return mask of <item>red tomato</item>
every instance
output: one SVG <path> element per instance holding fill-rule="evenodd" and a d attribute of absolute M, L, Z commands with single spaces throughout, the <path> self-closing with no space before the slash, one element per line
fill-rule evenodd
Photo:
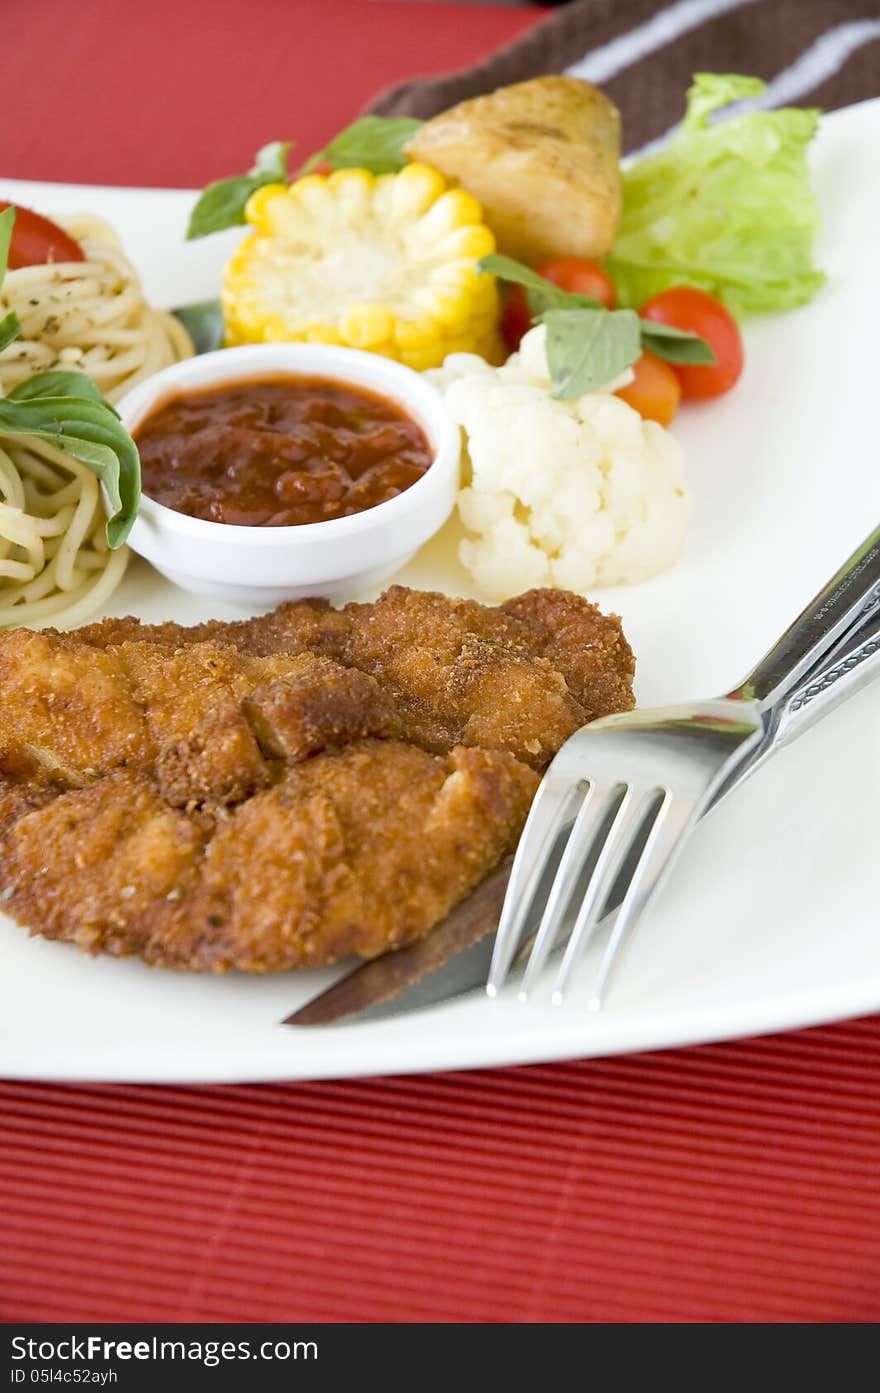
<path fill-rule="evenodd" d="M 509 352 L 516 352 L 523 337 L 532 327 L 532 317 L 523 287 L 519 285 L 512 285 L 507 291 L 504 302 L 501 319 L 501 330 Z"/>
<path fill-rule="evenodd" d="M 10 246 L 7 266 L 9 270 L 51 262 L 84 261 L 84 254 L 79 244 L 62 229 L 48 219 L 28 209 L 5 202 L 0 202 L 0 211 L 15 206 L 16 213 Z"/>
<path fill-rule="evenodd" d="M 709 343 L 715 354 L 716 362 L 710 365 L 672 365 L 680 383 L 684 397 L 695 399 L 716 397 L 728 391 L 739 379 L 743 366 L 743 345 L 738 326 L 726 308 L 714 297 L 702 290 L 687 286 L 679 286 L 660 293 L 646 302 L 640 309 L 641 317 L 699 335 Z"/>
<path fill-rule="evenodd" d="M 547 261 L 535 269 L 537 273 L 566 291 L 591 297 L 610 309 L 615 305 L 615 293 L 613 283 L 603 269 L 594 261 L 577 257 L 560 257 Z M 523 287 L 515 285 L 508 290 L 502 314 L 501 329 L 510 353 L 516 351 L 524 334 L 532 327 L 532 318 Z"/>
<path fill-rule="evenodd" d="M 614 308 L 616 297 L 613 283 L 603 268 L 594 261 L 584 258 L 571 256 L 552 259 L 537 267 L 537 273 L 566 291 L 591 297 L 609 309 Z"/>
<path fill-rule="evenodd" d="M 648 351 L 644 351 L 632 367 L 635 376 L 633 382 L 614 393 L 637 411 L 645 419 L 655 421 L 664 426 L 670 425 L 677 411 L 682 391 L 681 386 L 672 366 Z"/>

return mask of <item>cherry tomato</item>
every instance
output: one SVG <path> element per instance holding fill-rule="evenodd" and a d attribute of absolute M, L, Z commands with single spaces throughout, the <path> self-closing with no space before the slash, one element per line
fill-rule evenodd
<path fill-rule="evenodd" d="M 645 419 L 655 421 L 664 426 L 669 425 L 676 414 L 682 392 L 681 385 L 671 365 L 646 350 L 632 366 L 635 378 L 627 387 L 619 389 L 615 394 L 630 405 Z"/>
<path fill-rule="evenodd" d="M 501 319 L 501 330 L 509 352 L 517 352 L 522 337 L 532 328 L 532 317 L 523 287 L 519 285 L 512 285 L 507 291 L 504 302 Z"/>
<path fill-rule="evenodd" d="M 613 309 L 616 302 L 615 288 L 609 276 L 599 264 L 589 259 L 571 256 L 549 260 L 536 268 L 538 274 L 566 291 L 591 297 L 609 309 Z"/>
<path fill-rule="evenodd" d="M 536 268 L 537 273 L 566 291 L 591 297 L 610 309 L 615 306 L 615 292 L 613 284 L 606 272 L 594 261 L 578 257 L 559 257 L 546 262 Z M 532 318 L 523 286 L 515 285 L 508 290 L 502 314 L 501 329 L 510 353 L 516 351 L 524 334 L 532 327 Z"/>
<path fill-rule="evenodd" d="M 660 293 L 646 302 L 640 309 L 641 317 L 699 335 L 709 343 L 715 353 L 716 363 L 709 365 L 673 365 L 685 398 L 695 399 L 716 397 L 728 391 L 739 379 L 743 366 L 743 345 L 738 326 L 726 308 L 714 297 L 702 290 L 687 286 L 679 286 Z"/>
<path fill-rule="evenodd" d="M 7 266 L 9 270 L 51 262 L 84 261 L 84 254 L 79 244 L 62 229 L 48 219 L 28 209 L 6 202 L 0 202 L 0 212 L 12 206 L 16 211 L 10 246 Z"/>

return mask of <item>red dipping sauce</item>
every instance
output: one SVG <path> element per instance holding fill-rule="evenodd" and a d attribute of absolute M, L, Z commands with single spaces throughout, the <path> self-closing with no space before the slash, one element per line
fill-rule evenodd
<path fill-rule="evenodd" d="M 360 387 L 325 378 L 291 376 L 269 380 L 252 380 L 173 397 L 154 410 L 133 432 L 140 453 L 143 491 L 149 498 L 178 512 L 208 521 L 245 526 L 295 526 L 348 516 L 370 509 L 411 487 L 428 469 L 434 457 L 423 431 L 396 403 Z"/>

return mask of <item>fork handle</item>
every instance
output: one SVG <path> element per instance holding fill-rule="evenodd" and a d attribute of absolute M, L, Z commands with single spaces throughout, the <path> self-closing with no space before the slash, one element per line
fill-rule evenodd
<path fill-rule="evenodd" d="M 765 709 L 775 708 L 784 701 L 844 634 L 873 610 L 880 608 L 880 526 L 866 539 L 792 624 L 738 687 L 729 694 L 732 698 L 755 701 Z"/>
<path fill-rule="evenodd" d="M 776 740 L 777 748 L 787 745 L 818 723 L 821 719 L 880 675 L 880 624 L 876 619 L 847 644 L 839 645 L 840 651 L 827 661 L 820 671 L 801 685 L 785 706 Z"/>
<path fill-rule="evenodd" d="M 751 777 L 780 749 L 792 743 L 832 711 L 880 676 L 880 606 L 878 612 L 835 645 L 816 670 L 797 687 L 787 702 L 781 702 L 776 721 L 759 751 L 732 772 L 716 791 L 707 811 L 711 811 L 731 792 Z"/>

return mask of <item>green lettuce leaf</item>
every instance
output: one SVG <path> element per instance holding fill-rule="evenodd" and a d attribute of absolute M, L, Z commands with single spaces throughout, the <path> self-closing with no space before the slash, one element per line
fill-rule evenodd
<path fill-rule="evenodd" d="M 760 79 L 731 75 L 697 74 L 689 93 L 686 117 L 663 149 L 636 162 L 623 176 L 623 210 L 617 239 L 608 263 L 622 305 L 638 306 L 655 293 L 677 284 L 696 285 L 718 296 L 737 315 L 791 307 L 808 301 L 822 284 L 825 276 L 813 266 L 812 252 L 818 213 L 809 178 L 806 150 L 818 126 L 818 110 L 786 108 L 768 112 L 743 113 L 710 124 L 710 115 L 733 102 L 757 95 L 766 87 Z"/>

